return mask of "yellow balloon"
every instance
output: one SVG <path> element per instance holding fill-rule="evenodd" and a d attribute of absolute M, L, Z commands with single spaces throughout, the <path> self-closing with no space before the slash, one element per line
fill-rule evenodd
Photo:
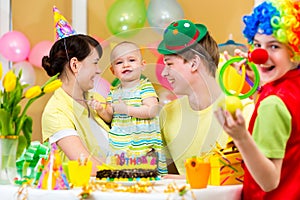
<path fill-rule="evenodd" d="M 239 74 L 236 69 L 232 67 L 229 67 L 225 70 L 224 75 L 224 83 L 225 87 L 229 90 L 235 91 L 239 94 L 241 91 L 245 81 L 245 77 L 246 76 L 242 75 L 246 73 Z"/>
<path fill-rule="evenodd" d="M 238 95 L 241 93 L 246 93 L 250 88 L 249 84 L 245 81 L 246 74 L 245 70 L 245 66 L 243 64 L 242 68 L 242 72 L 240 73 L 233 67 L 228 67 L 224 72 L 223 78 L 224 84 L 228 91 L 234 91 L 232 92 L 236 95 Z M 225 63 L 226 61 L 223 54 L 220 54 L 219 65 L 218 72 Z"/>

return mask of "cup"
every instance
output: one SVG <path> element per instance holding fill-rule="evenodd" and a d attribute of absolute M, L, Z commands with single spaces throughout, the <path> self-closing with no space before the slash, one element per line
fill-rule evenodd
<path fill-rule="evenodd" d="M 185 162 L 186 173 L 187 181 L 192 189 L 197 189 L 206 188 L 208 184 L 211 167 L 210 163 L 206 162 L 204 162 L 200 159 L 196 158 L 190 158 L 192 159 L 187 159 Z"/>
<path fill-rule="evenodd" d="M 65 174 L 68 181 L 70 182 L 69 174 L 68 163 L 69 162 L 63 162 L 62 164 L 63 170 Z"/>
<path fill-rule="evenodd" d="M 79 164 L 81 163 L 77 161 L 79 160 L 70 160 L 72 161 L 68 161 L 68 169 L 69 179 L 72 184 L 76 187 L 78 187 L 83 186 L 88 184 L 90 179 L 92 168 L 92 162 L 90 161 L 88 161 L 84 164 Z"/>

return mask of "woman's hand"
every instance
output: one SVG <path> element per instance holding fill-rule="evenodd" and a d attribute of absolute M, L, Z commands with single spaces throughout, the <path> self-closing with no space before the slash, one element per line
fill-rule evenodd
<path fill-rule="evenodd" d="M 92 99 L 88 101 L 88 105 L 92 108 L 96 110 L 98 112 L 102 112 L 104 110 L 104 106 L 102 106 L 106 103 L 100 102 L 98 100 Z"/>
<path fill-rule="evenodd" d="M 167 174 L 162 177 L 164 179 L 186 179 L 186 176 L 182 175 L 174 174 Z"/>

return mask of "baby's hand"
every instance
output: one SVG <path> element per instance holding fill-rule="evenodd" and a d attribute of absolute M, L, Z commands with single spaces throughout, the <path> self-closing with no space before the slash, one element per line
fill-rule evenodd
<path fill-rule="evenodd" d="M 102 104 L 105 104 L 102 102 L 100 102 L 94 99 L 92 99 L 88 101 L 88 105 L 92 108 L 96 110 L 97 112 L 101 112 L 104 108 Z"/>
<path fill-rule="evenodd" d="M 115 113 L 122 114 L 128 114 L 128 107 L 126 103 L 121 99 L 120 98 L 118 103 L 116 103 L 112 104 L 113 109 Z"/>

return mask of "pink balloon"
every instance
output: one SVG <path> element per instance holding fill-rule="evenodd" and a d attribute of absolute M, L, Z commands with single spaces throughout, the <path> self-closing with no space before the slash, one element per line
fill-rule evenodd
<path fill-rule="evenodd" d="M 162 55 L 157 51 L 158 44 L 159 46 L 160 41 L 155 41 L 157 42 L 149 43 L 147 46 L 147 47 L 154 55 L 158 56 Z"/>
<path fill-rule="evenodd" d="M 102 95 L 102 96 L 106 98 L 108 95 L 110 91 L 111 84 L 106 80 L 105 79 L 100 77 L 101 76 L 96 76 L 94 80 L 94 91 L 97 92 Z"/>
<path fill-rule="evenodd" d="M 53 42 L 49 41 L 41 41 L 34 46 L 30 52 L 29 57 L 28 59 L 31 64 L 37 67 L 41 67 L 42 65 L 42 60 L 43 56 L 49 55 L 50 50 L 53 44 Z"/>
<path fill-rule="evenodd" d="M 166 78 L 161 75 L 162 72 L 165 66 L 164 62 L 163 61 L 163 56 L 160 56 L 157 61 L 156 68 L 156 75 L 157 79 L 161 85 L 162 85 L 168 89 L 171 90 L 173 90 L 172 87 Z"/>
<path fill-rule="evenodd" d="M 108 46 L 109 44 L 108 40 L 105 40 L 95 35 L 93 35 L 93 39 L 94 38 L 101 44 L 102 48 L 104 48 Z"/>
<path fill-rule="evenodd" d="M 26 36 L 22 33 L 17 31 L 11 31 L 4 34 L 1 39 L 1 54 L 7 59 L 13 62 L 17 62 L 25 60 L 28 56 L 30 51 L 30 45 L 29 41 Z"/>

